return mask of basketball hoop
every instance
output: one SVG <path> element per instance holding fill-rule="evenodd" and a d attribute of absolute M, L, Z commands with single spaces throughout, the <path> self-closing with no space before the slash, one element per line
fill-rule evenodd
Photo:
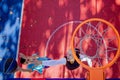
<path fill-rule="evenodd" d="M 90 80 L 105 80 L 104 72 L 104 68 L 105 69 L 113 65 L 118 58 L 119 57 L 120 45 L 120 41 L 119 34 L 113 25 L 107 21 L 102 19 L 96 18 L 92 18 L 87 20 L 86 20 L 79 24 L 75 30 L 74 31 L 72 36 L 71 45 L 73 55 L 76 61 L 86 69 L 89 71 L 87 79 Z M 92 61 L 92 66 L 88 66 L 90 65 L 84 63 L 79 59 L 75 53 L 74 48 L 76 47 L 80 49 L 80 54 L 84 55 L 84 56 Z M 75 37 L 79 38 L 79 41 L 77 42 L 76 43 Z M 89 61 L 88 62 L 89 64 Z"/>

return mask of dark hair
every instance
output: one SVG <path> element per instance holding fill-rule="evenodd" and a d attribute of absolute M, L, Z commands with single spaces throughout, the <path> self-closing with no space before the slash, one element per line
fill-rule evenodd
<path fill-rule="evenodd" d="M 13 58 L 10 58 L 6 59 L 6 61 L 4 65 L 4 73 L 8 73 L 6 74 L 10 73 L 14 73 L 18 66 L 16 60 Z"/>
<path fill-rule="evenodd" d="M 67 61 L 66 66 L 69 70 L 73 70 L 79 67 L 79 64 L 75 59 L 74 63 L 72 63 L 69 61 Z M 77 48 L 75 48 L 76 55 L 79 59 L 80 55 L 79 57 L 80 50 Z M 66 59 L 68 58 L 66 57 L 65 57 Z"/>
<path fill-rule="evenodd" d="M 20 63 L 23 64 L 26 62 L 26 59 L 21 57 L 20 59 Z"/>
<path fill-rule="evenodd" d="M 75 49 L 76 53 L 79 54 L 80 53 L 80 49 L 76 48 Z"/>

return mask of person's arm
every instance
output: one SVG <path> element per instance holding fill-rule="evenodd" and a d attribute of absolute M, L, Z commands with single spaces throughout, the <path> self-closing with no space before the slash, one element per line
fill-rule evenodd
<path fill-rule="evenodd" d="M 20 57 L 24 58 L 24 59 L 28 58 L 22 53 L 20 53 Z"/>
<path fill-rule="evenodd" d="M 85 58 L 86 56 L 82 54 L 79 54 L 79 59 L 81 60 Z"/>
<path fill-rule="evenodd" d="M 60 58 L 62 59 L 54 60 L 46 60 L 41 62 L 42 65 L 47 66 L 48 66 L 61 65 L 65 65 L 66 63 L 66 58 Z"/>
<path fill-rule="evenodd" d="M 28 72 L 32 72 L 32 69 L 24 69 L 20 67 L 19 66 L 15 72 L 18 71 Z"/>
<path fill-rule="evenodd" d="M 79 54 L 80 57 L 78 58 L 82 61 L 86 61 L 91 68 L 92 66 L 92 60 L 85 55 L 81 54 Z"/>
<path fill-rule="evenodd" d="M 37 54 L 32 54 L 32 57 L 37 59 L 38 57 L 39 59 L 39 55 Z"/>

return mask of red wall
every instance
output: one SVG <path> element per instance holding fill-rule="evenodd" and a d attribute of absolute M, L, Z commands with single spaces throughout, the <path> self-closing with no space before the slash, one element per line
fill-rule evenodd
<path fill-rule="evenodd" d="M 115 26 L 119 33 L 120 31 L 119 25 L 120 23 L 120 1 L 118 0 L 25 0 L 24 3 L 24 7 L 22 25 L 20 40 L 20 43 L 19 52 L 21 52 L 27 55 L 30 55 L 36 52 L 38 52 L 40 56 L 44 56 L 44 52 L 47 40 L 52 32 L 61 25 L 72 20 L 73 21 L 84 20 L 95 17 L 101 18 L 106 20 L 110 22 Z M 67 78 L 67 77 L 71 78 L 75 77 L 76 78 L 82 78 L 86 76 L 86 70 L 81 67 L 75 70 L 71 71 L 67 70 L 67 68 L 66 67 L 62 65 L 57 65 L 59 66 L 54 66 L 46 69 L 43 73 L 44 74 L 40 74 L 36 72 L 29 73 L 27 72 L 18 72 L 16 77 L 20 77 L 24 78 L 33 77 L 37 78 L 37 77 L 56 78 Z M 64 56 L 67 49 L 69 48 L 70 44 L 70 35 L 72 30 L 74 30 L 75 26 L 73 27 L 65 27 L 59 30 L 54 36 L 51 40 L 50 43 L 48 51 L 47 56 L 53 59 L 58 59 Z M 107 69 L 106 70 L 106 78 L 120 78 L 120 57 L 115 64 L 111 67 Z M 27 67 L 25 66 L 21 65 L 23 66 L 21 67 Z"/>

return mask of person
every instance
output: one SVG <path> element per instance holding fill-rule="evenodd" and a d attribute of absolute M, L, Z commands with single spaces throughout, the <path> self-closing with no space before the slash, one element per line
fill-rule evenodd
<path fill-rule="evenodd" d="M 38 55 L 34 54 L 31 56 L 25 56 L 24 54 L 20 54 L 21 57 L 20 60 L 22 64 L 28 64 L 27 67 L 27 68 L 32 70 L 33 71 L 39 71 L 37 72 L 42 73 L 44 68 L 51 67 L 49 66 L 62 65 L 66 65 L 66 66 L 69 70 L 73 70 L 79 67 L 81 65 L 78 63 L 77 62 L 74 58 L 73 59 L 72 52 L 71 50 L 68 50 L 67 55 L 62 58 L 55 60 L 45 57 L 39 57 Z M 91 59 L 90 59 L 84 55 L 82 54 L 80 54 L 80 50 L 76 48 L 75 47 L 75 51 L 78 58 L 82 60 L 80 61 L 87 61 L 88 65 L 91 67 L 92 66 L 92 62 Z"/>
<path fill-rule="evenodd" d="M 16 60 L 12 58 L 8 58 L 5 63 L 4 68 L 5 66 L 5 70 L 2 72 L 7 73 L 14 73 L 18 71 L 29 72 L 37 71 L 38 72 L 41 74 L 42 74 L 44 68 L 47 68 L 51 66 L 58 65 L 66 65 L 66 66 L 69 70 L 73 70 L 79 67 L 80 65 L 80 63 L 79 65 L 75 59 L 74 59 L 72 55 L 72 51 L 70 50 L 68 50 L 67 55 L 62 58 L 55 60 L 45 57 L 40 57 L 36 54 L 34 54 L 31 56 L 25 56 L 25 55 L 21 53 L 20 56 L 20 63 L 24 65 L 27 65 L 27 68 L 25 69 L 22 68 L 18 65 Z M 80 61 L 87 61 L 89 66 L 93 66 L 92 65 L 91 59 L 90 59 L 84 55 L 80 54 L 80 50 L 76 48 L 75 47 L 75 51 L 78 58 L 82 60 Z"/>
<path fill-rule="evenodd" d="M 46 60 L 50 58 L 41 58 L 37 55 L 35 54 L 32 56 L 25 56 L 24 54 L 20 54 L 20 63 L 29 66 L 25 69 L 23 68 L 18 65 L 18 60 L 17 62 L 15 58 L 0 58 L 0 72 L 6 74 L 13 74 L 18 71 L 27 72 L 32 72 L 36 70 L 37 71 L 40 73 L 42 73 L 41 69 L 42 71 L 44 67 L 45 68 L 43 65 L 39 65 L 37 62 L 40 60 Z"/>
<path fill-rule="evenodd" d="M 51 66 L 58 65 L 63 64 L 61 65 L 66 65 L 66 66 L 69 70 L 73 70 L 79 67 L 80 65 L 74 58 L 72 55 L 72 53 L 71 48 L 69 51 L 68 49 L 67 55 L 64 57 L 60 59 L 56 60 L 49 60 L 41 61 L 38 63 L 44 66 Z M 75 47 L 76 56 L 82 61 L 87 61 L 88 65 L 88 66 L 92 67 L 92 60 L 85 55 L 81 54 L 80 55 L 80 50 L 76 48 Z"/>
<path fill-rule="evenodd" d="M 31 56 L 25 56 L 25 55 L 21 53 L 20 56 L 20 63 L 24 65 L 27 65 L 27 69 L 31 70 L 32 71 L 39 71 L 37 72 L 42 73 L 44 68 L 48 68 L 48 66 L 41 65 L 40 62 L 41 61 L 51 60 L 49 58 L 45 57 L 40 57 L 36 54 L 34 54 Z"/>

